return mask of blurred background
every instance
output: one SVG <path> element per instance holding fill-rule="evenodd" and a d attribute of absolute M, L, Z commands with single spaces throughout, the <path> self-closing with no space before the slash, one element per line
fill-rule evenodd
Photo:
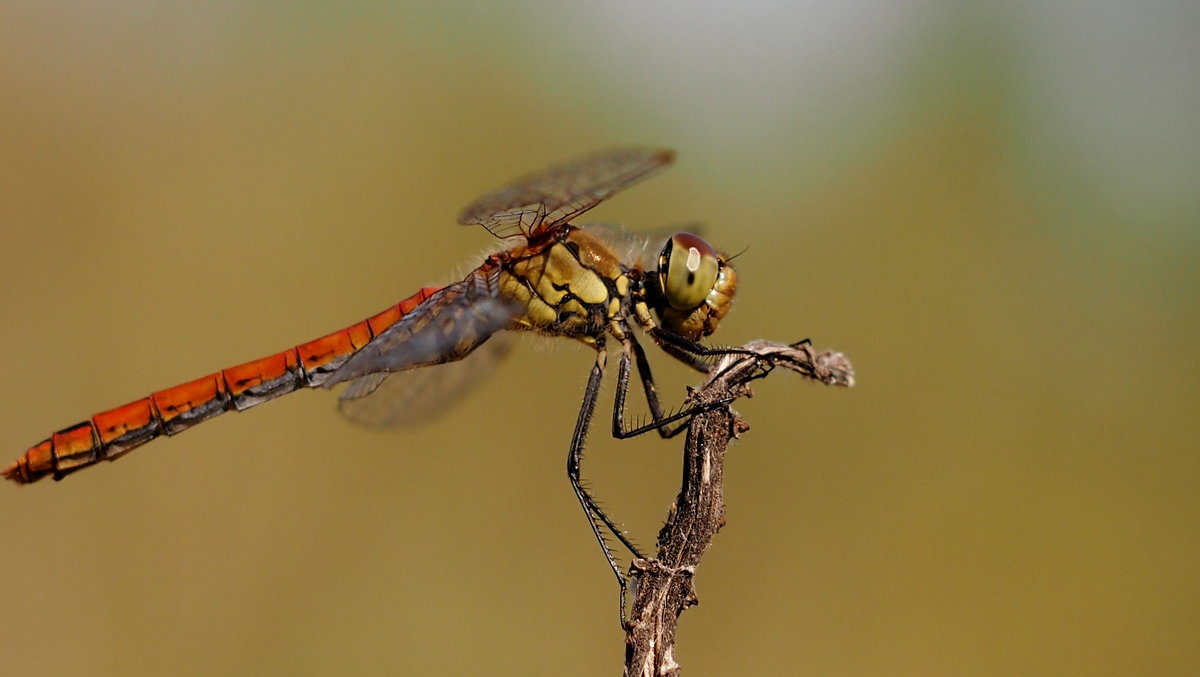
<path fill-rule="evenodd" d="M 0 7 L 0 345 L 9 356 L 0 397 L 7 463 L 52 431 L 165 387 L 294 345 L 357 321 L 428 285 L 456 279 L 496 243 L 481 229 L 452 226 L 460 206 L 517 176 L 595 149 L 639 143 L 678 149 L 676 167 L 586 215 L 644 231 L 702 221 L 710 241 L 739 257 L 740 295 L 716 340 L 812 338 L 853 358 L 859 386 L 835 391 L 778 373 L 737 406 L 753 428 L 728 455 L 728 522 L 697 575 L 701 604 L 683 617 L 678 658 L 688 675 L 1195 675 L 1200 667 L 1200 469 L 1197 377 L 1200 121 L 1200 15 L 1195 4 L 885 2 L 641 3 L 121 2 L 15 2 Z M 564 458 L 591 357 L 585 347 L 526 339 L 499 373 L 444 418 L 405 431 L 365 431 L 338 417 L 331 394 L 308 391 L 241 415 L 230 415 L 58 483 L 1 487 L 0 673 L 16 675 L 411 674 L 617 674 L 623 661 L 616 588 L 564 477 Z M 608 439 L 606 394 L 584 468 L 595 492 L 649 546 L 678 487 L 681 441 Z M 695 376 L 653 353 L 663 392 L 677 402 Z"/>

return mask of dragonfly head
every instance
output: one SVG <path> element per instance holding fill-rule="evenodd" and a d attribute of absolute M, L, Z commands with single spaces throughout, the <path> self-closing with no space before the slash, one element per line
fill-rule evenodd
<path fill-rule="evenodd" d="M 656 304 L 660 320 L 666 329 L 692 340 L 697 340 L 712 334 L 720 321 L 731 307 L 737 284 L 736 273 L 725 256 L 717 252 L 701 238 L 690 233 L 680 232 L 668 239 L 659 256 L 656 279 L 662 301 Z"/>

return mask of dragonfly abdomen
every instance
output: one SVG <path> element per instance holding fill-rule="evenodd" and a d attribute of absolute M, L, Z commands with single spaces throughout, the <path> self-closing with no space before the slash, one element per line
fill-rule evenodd
<path fill-rule="evenodd" d="M 162 435 L 171 436 L 227 411 L 241 411 L 301 388 L 321 386 L 337 368 L 379 334 L 431 297 L 440 287 L 427 287 L 377 315 L 330 334 L 272 355 L 219 371 L 196 380 L 169 388 L 113 409 L 95 414 L 92 418 L 59 431 L 31 448 L 18 460 L 0 472 L 6 478 L 24 484 L 49 476 L 57 480 L 68 474 L 103 461 L 111 461 Z"/>

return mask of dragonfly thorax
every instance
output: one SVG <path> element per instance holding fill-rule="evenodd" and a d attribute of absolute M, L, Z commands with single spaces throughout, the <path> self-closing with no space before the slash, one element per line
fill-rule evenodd
<path fill-rule="evenodd" d="M 520 247 L 505 253 L 500 288 L 501 294 L 516 301 L 524 309 L 515 321 L 518 326 L 548 334 L 579 338 L 594 337 L 605 332 L 610 322 L 622 314 L 630 289 L 630 280 L 626 270 L 613 252 L 606 246 L 583 231 L 572 227 L 565 227 L 553 242 L 527 247 Z"/>

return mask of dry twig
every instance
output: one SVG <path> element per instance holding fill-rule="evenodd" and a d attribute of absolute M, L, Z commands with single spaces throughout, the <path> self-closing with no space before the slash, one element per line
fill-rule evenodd
<path fill-rule="evenodd" d="M 678 617 L 685 609 L 697 603 L 693 579 L 696 568 L 714 536 L 724 523 L 723 463 L 728 441 L 750 429 L 727 405 L 735 399 L 750 394 L 749 383 L 780 367 L 797 372 L 827 385 L 852 386 L 854 381 L 852 366 L 841 353 L 829 351 L 816 354 L 806 340 L 790 346 L 757 340 L 738 349 L 745 352 L 724 357 L 701 388 L 692 392 L 689 401 L 704 408 L 688 424 L 682 488 L 659 535 L 657 556 L 649 560 L 634 560 L 630 571 L 635 590 L 631 614 L 627 622 L 625 675 L 651 677 L 677 675 L 680 669 L 674 658 L 675 639 Z"/>

